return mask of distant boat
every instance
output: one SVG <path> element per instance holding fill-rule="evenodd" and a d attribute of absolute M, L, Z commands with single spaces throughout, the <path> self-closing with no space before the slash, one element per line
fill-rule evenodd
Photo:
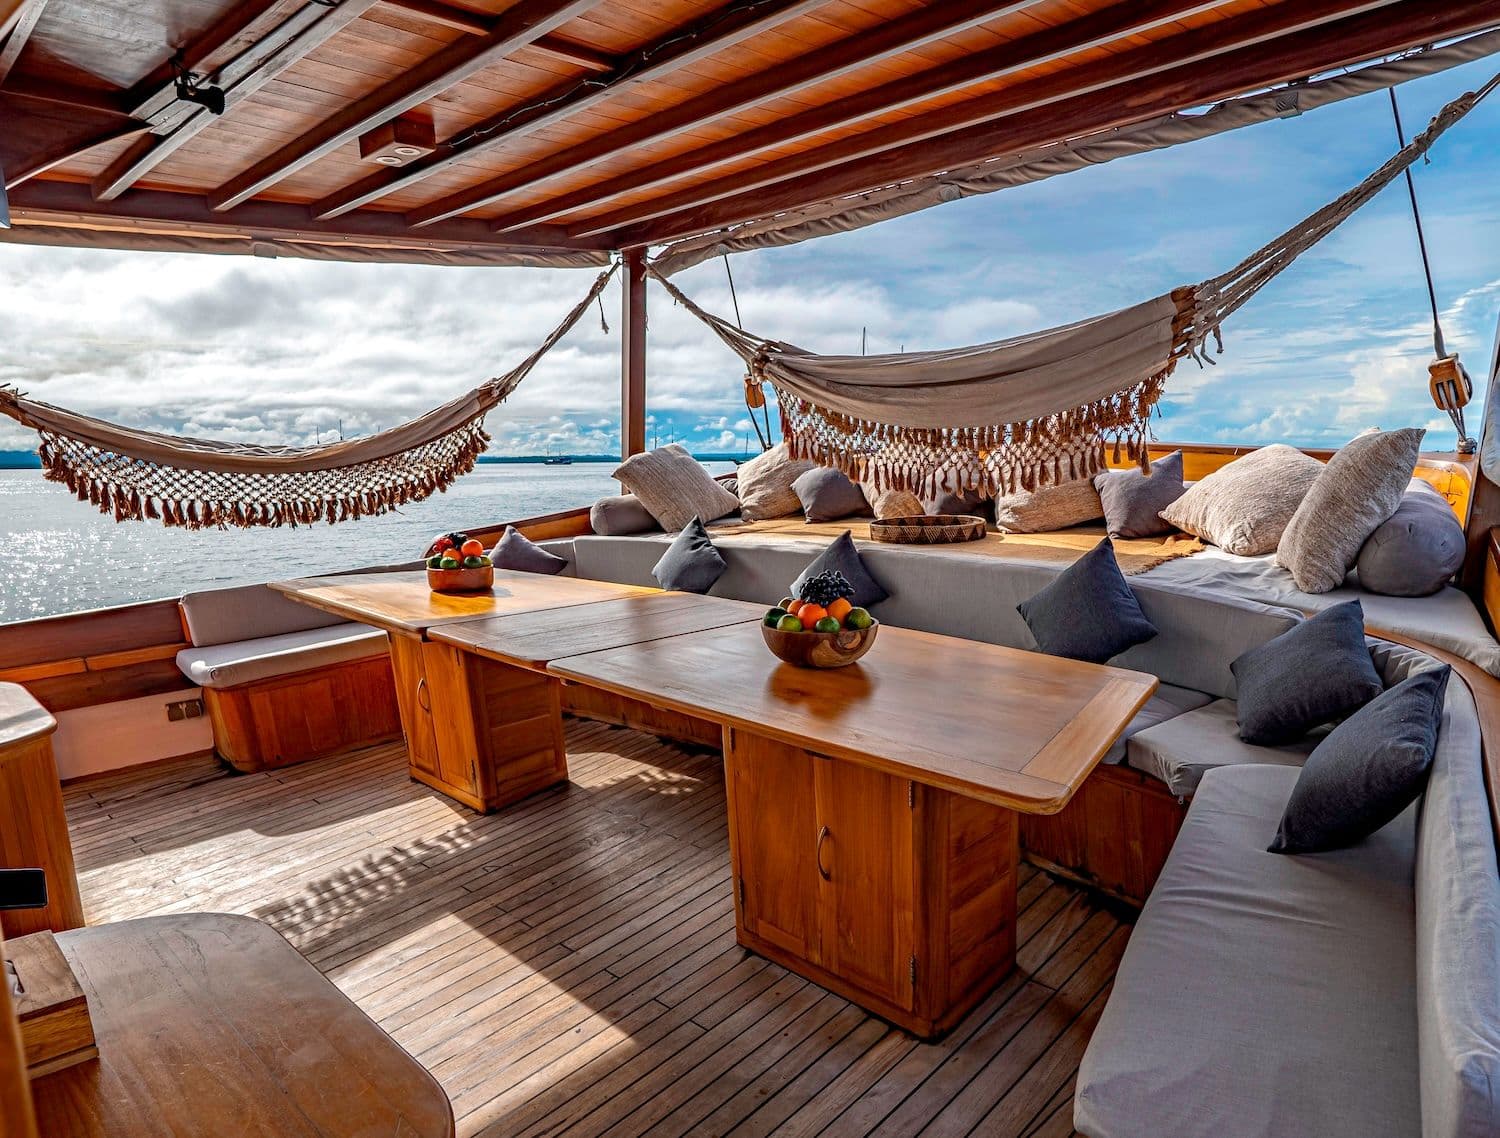
<path fill-rule="evenodd" d="M 572 465 L 573 461 L 572 457 L 567 455 L 561 456 L 549 456 L 544 459 L 544 465 L 553 466 L 563 466 Z"/>

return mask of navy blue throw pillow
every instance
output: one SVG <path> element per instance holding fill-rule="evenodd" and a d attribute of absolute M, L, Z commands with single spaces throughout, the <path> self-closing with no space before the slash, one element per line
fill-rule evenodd
<path fill-rule="evenodd" d="M 507 526 L 500 540 L 491 551 L 490 556 L 494 567 L 499 569 L 553 575 L 562 571 L 568 563 L 566 559 L 556 556 L 533 542 L 513 526 Z"/>
<path fill-rule="evenodd" d="M 662 589 L 706 594 L 726 569 L 726 562 L 709 537 L 701 519 L 695 518 L 680 532 L 653 569 L 653 575 Z"/>
<path fill-rule="evenodd" d="M 1309 756 L 1290 796 L 1276 836 L 1268 848 L 1273 853 L 1310 853 L 1345 848 L 1376 832 L 1398 816 L 1424 789 L 1434 756 L 1451 669 L 1447 666 L 1416 674 L 1388 690 L 1333 730 Z"/>
<path fill-rule="evenodd" d="M 867 608 L 887 599 L 889 594 L 867 568 L 852 538 L 851 532 L 847 530 L 828 546 L 798 577 L 792 587 L 792 594 L 797 596 L 803 584 L 814 575 L 832 569 L 841 572 L 853 587 L 853 595 L 850 599 L 855 606 Z"/>
<path fill-rule="evenodd" d="M 1246 742 L 1259 745 L 1280 745 L 1299 739 L 1315 727 L 1349 715 L 1380 695 L 1384 687 L 1375 669 L 1365 639 L 1362 607 L 1357 599 L 1330 607 L 1268 642 L 1242 654 L 1230 666 L 1237 683 L 1239 736 Z"/>
<path fill-rule="evenodd" d="M 1053 582 L 1017 607 L 1043 653 L 1101 664 L 1132 647 L 1154 638 L 1157 634 L 1119 568 L 1110 539 L 1105 539 L 1066 569 Z"/>

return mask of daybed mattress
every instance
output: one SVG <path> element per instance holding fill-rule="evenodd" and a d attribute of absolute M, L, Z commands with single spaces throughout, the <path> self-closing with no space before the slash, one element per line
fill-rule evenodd
<path fill-rule="evenodd" d="M 1249 557 L 1230 554 L 1216 547 L 1208 547 L 1193 556 L 1161 564 L 1141 575 L 1153 584 L 1179 584 L 1306 611 L 1317 611 L 1355 598 L 1361 602 L 1368 628 L 1418 640 L 1474 663 L 1492 675 L 1500 676 L 1500 643 L 1490 634 L 1479 611 L 1465 593 L 1450 586 L 1431 596 L 1415 598 L 1383 596 L 1359 589 L 1356 574 L 1351 574 L 1343 587 L 1325 594 L 1308 594 L 1297 589 L 1290 572 L 1273 564 L 1272 555 Z"/>

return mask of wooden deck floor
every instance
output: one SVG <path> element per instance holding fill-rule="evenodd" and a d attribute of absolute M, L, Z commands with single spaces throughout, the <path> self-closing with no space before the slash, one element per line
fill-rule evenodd
<path fill-rule="evenodd" d="M 270 922 L 438 1077 L 453 1101 L 460 1135 L 728 1135 L 1049 1136 L 1070 1134 L 1075 1067 L 1105 999 L 1129 929 L 1083 893 L 1022 867 L 1019 967 L 961 1027 L 939 1044 L 922 1044 L 735 944 L 721 763 L 717 755 L 687 751 L 630 731 L 579 721 L 568 726 L 573 783 L 495 815 L 479 817 L 407 779 L 401 748 L 385 747 L 338 760 L 249 776 L 230 776 L 204 758 L 76 784 L 65 795 L 90 922 L 172 911 L 221 910 L 253 915 Z"/>

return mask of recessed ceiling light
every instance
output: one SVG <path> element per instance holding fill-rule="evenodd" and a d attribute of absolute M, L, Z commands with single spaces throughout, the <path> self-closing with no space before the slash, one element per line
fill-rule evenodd
<path fill-rule="evenodd" d="M 403 145 L 394 147 L 394 153 L 403 157 L 414 157 L 418 156 L 423 152 L 420 148 L 413 146 Z"/>
<path fill-rule="evenodd" d="M 376 155 L 375 161 L 380 164 L 391 166 L 398 166 L 402 164 L 402 159 L 393 154 Z"/>

